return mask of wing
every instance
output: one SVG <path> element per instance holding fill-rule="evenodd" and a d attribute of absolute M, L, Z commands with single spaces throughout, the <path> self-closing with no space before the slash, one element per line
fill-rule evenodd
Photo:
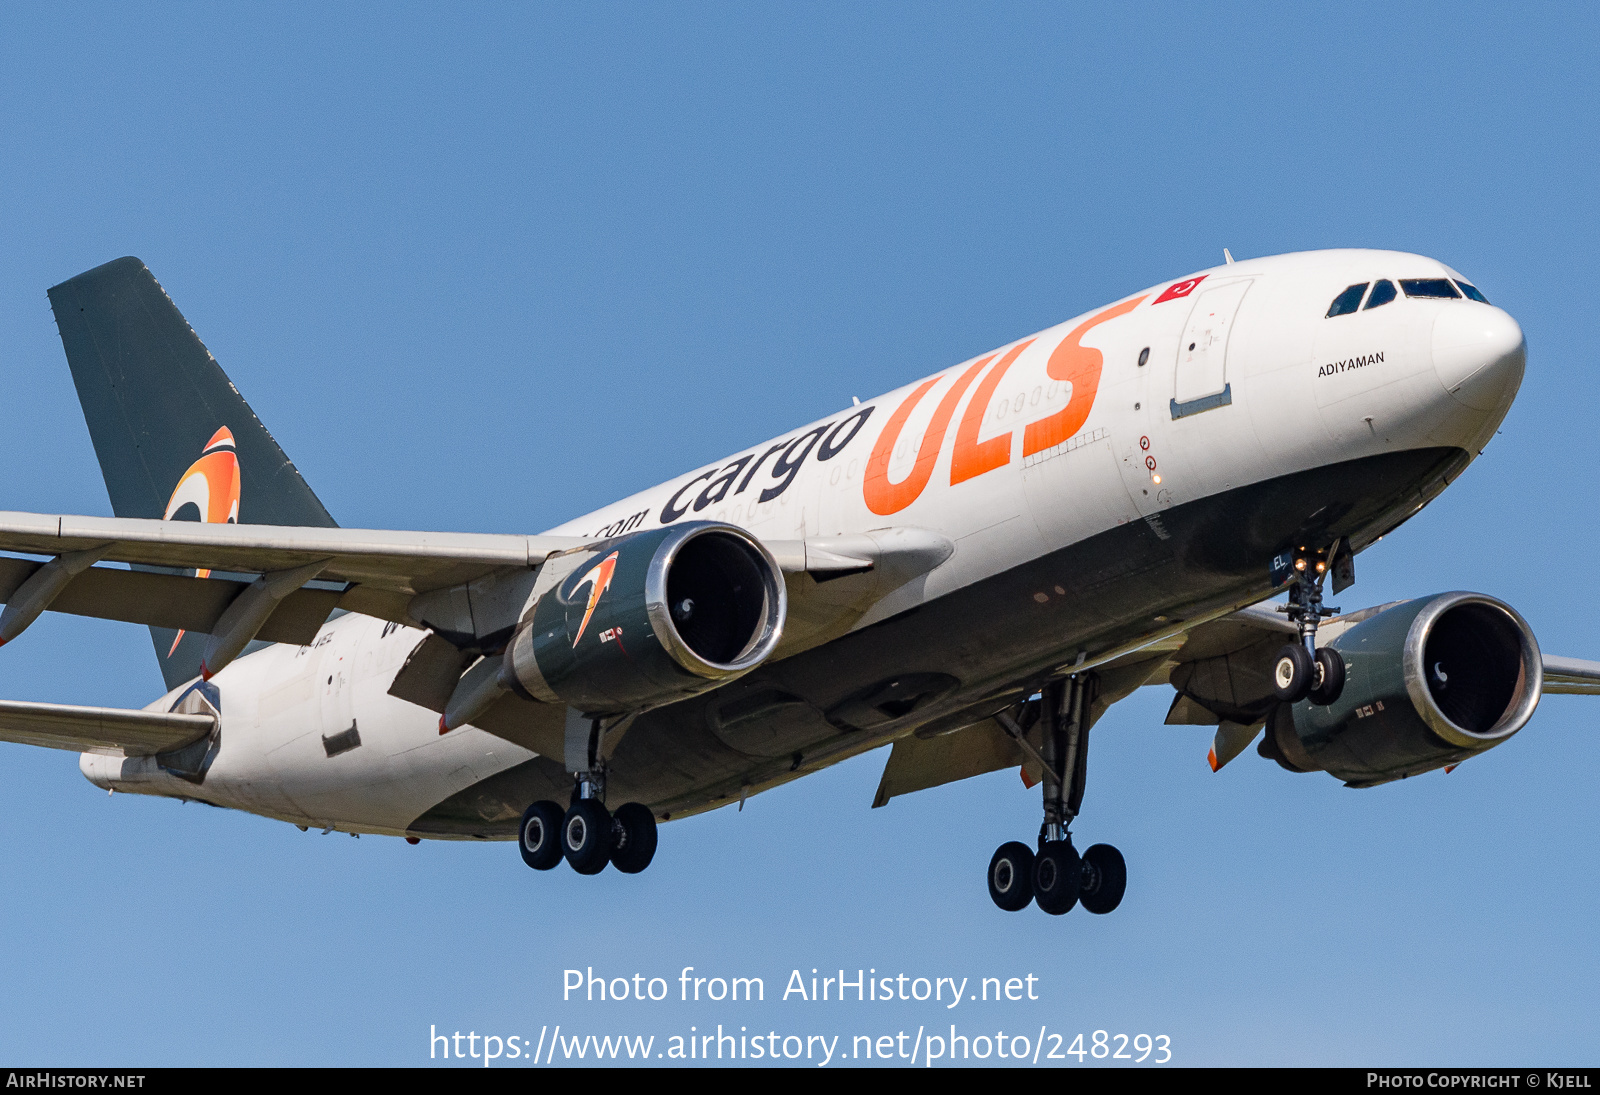
<path fill-rule="evenodd" d="M 502 568 L 530 568 L 554 554 L 586 546 L 585 538 L 228 524 L 0 512 L 0 550 L 51 555 L 104 550 L 100 558 L 133 564 L 186 569 L 207 569 L 254 574 L 289 571 L 319 563 L 323 565 L 317 577 L 409 596 L 470 581 Z"/>
<path fill-rule="evenodd" d="M 207 736 L 217 723 L 210 714 L 169 713 L 123 709 L 0 700 L 0 740 L 72 751 L 134 756 L 171 752 Z"/>
<path fill-rule="evenodd" d="M 1543 692 L 1550 694 L 1600 695 L 1600 662 L 1544 655 L 1543 660 L 1544 685 Z"/>
<path fill-rule="evenodd" d="M 1143 639 L 1083 664 L 1100 678 L 1099 691 L 1090 708 L 1091 725 L 1109 706 L 1143 685 L 1169 685 L 1175 692 L 1165 724 L 1216 726 L 1208 760 L 1216 771 L 1254 742 L 1277 703 L 1270 674 L 1277 650 L 1299 634 L 1284 615 L 1260 604 L 1209 620 L 1174 634 Z M 882 806 L 895 796 L 1008 767 L 1021 767 L 1025 783 L 1039 766 L 1029 760 L 1029 745 L 1009 739 L 991 709 L 972 713 L 971 722 L 951 732 L 924 739 L 908 737 L 894 743 L 873 805 Z M 1545 655 L 1542 660 L 1544 693 L 1600 695 L 1600 662 Z M 1391 602 L 1330 619 L 1322 625 L 1318 635 L 1325 641 L 1395 605 Z M 1027 726 L 1026 701 L 1019 695 L 1008 698 L 1015 725 Z"/>
<path fill-rule="evenodd" d="M 1165 722 L 1169 725 L 1208 725 L 1217 727 L 1209 758 L 1213 770 L 1219 769 L 1253 742 L 1276 703 L 1269 671 L 1278 647 L 1297 638 L 1297 630 L 1285 617 L 1266 606 L 1254 606 L 1196 626 L 1187 632 L 1183 642 L 1151 675 L 1147 683 L 1168 683 L 1176 692 Z M 1600 662 L 1542 655 L 1543 693 L 1600 695 Z M 1324 642 L 1399 603 L 1391 602 L 1329 619 L 1318 632 Z"/>
<path fill-rule="evenodd" d="M 211 634 L 204 665 L 215 673 L 254 639 L 307 644 L 335 608 L 432 629 L 464 647 L 491 645 L 517 623 L 529 601 L 578 563 L 600 542 L 582 537 L 479 534 L 208 523 L 0 512 L 0 551 L 53 556 L 47 563 L 0 557 L 1 643 L 14 638 L 45 609 Z M 884 529 L 865 534 L 768 543 L 787 577 L 792 606 L 784 653 L 840 635 L 896 590 L 946 560 L 954 548 L 945 538 L 917 529 Z M 95 566 L 101 562 L 244 576 L 244 581 Z M 547 563 L 563 556 L 568 562 L 541 579 Z"/>

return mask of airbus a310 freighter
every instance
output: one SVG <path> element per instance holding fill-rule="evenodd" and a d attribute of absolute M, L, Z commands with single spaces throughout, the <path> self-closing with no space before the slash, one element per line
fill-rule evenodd
<path fill-rule="evenodd" d="M 1525 368 L 1520 326 L 1452 268 L 1418 254 L 1338 249 L 1234 262 L 1149 288 L 531 537 L 339 528 L 139 259 L 121 258 L 54 287 L 49 297 L 116 518 L 0 513 L 0 643 L 13 640 L 46 609 L 148 625 L 169 691 L 142 711 L 13 702 L 0 703 L 0 739 L 80 751 L 82 774 L 102 789 L 209 802 L 313 828 L 420 838 L 510 840 L 530 868 L 643 871 L 655 852 L 658 823 L 727 805 L 877 747 L 891 745 L 875 801 L 1011 767 L 1043 795 L 1038 839 L 1003 844 L 988 866 L 989 893 L 1002 909 L 1112 911 L 1125 892 L 1125 861 L 1108 843 L 1076 851 L 1070 830 L 1084 798 L 1090 729 L 1115 701 L 1148 684 L 1175 689 L 1167 722 L 1216 726 L 1209 763 L 1219 769 L 1259 738 L 1257 753 L 1295 772 L 1322 772 L 1362 788 L 1456 765 L 1508 740 L 1530 721 L 1543 692 L 1600 692 L 1600 663 L 1545 657 L 1524 618 L 1494 596 L 1452 591 L 1341 615 L 1324 601 L 1353 581 L 1354 558 L 1441 493 L 1481 451 L 1512 404 Z"/>

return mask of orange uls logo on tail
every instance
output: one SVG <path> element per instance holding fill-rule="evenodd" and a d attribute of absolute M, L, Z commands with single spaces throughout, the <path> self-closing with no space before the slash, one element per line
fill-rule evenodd
<path fill-rule="evenodd" d="M 235 439 L 228 428 L 222 426 L 208 441 L 201 455 L 181 476 L 170 498 L 163 515 L 163 520 L 171 520 L 191 505 L 196 511 L 194 519 L 207 523 L 238 523 L 241 492 L 240 468 L 236 453 Z M 172 657 L 186 632 L 180 629 L 167 656 Z M 210 569 L 196 570 L 196 577 L 209 577 Z"/>
<path fill-rule="evenodd" d="M 574 649 L 584 633 L 602 595 L 611 584 L 619 554 L 618 550 L 613 552 L 587 573 L 573 588 L 573 594 L 585 584 L 591 585 L 586 611 L 576 637 L 572 640 Z"/>

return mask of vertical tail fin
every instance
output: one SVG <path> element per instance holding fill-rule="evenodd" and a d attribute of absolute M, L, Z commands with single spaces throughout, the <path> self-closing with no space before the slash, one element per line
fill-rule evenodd
<path fill-rule="evenodd" d="M 143 263 L 128 256 L 95 268 L 50 289 L 48 295 L 115 515 L 123 517 L 334 527 L 335 522 Z M 197 675 L 205 638 L 153 627 L 152 636 L 169 689 Z"/>

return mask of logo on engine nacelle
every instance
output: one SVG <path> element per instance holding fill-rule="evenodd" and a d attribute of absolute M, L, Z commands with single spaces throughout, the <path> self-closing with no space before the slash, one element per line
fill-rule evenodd
<path fill-rule="evenodd" d="M 585 614 L 572 644 L 575 648 L 584 633 L 601 597 L 611 584 L 620 551 L 613 551 L 574 585 L 572 590 L 574 594 L 587 583 L 591 587 Z M 603 634 L 602 641 L 606 641 Z"/>

